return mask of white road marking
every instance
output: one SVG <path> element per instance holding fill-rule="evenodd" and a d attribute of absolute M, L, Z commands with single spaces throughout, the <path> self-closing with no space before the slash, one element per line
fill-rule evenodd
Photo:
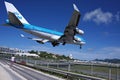
<path fill-rule="evenodd" d="M 22 76 L 10 68 L 9 65 L 5 65 L 0 62 L 0 65 L 2 65 L 2 67 L 10 71 L 15 75 L 22 79 L 23 80 L 28 80 Z M 8 78 L 7 80 L 9 79 L 10 80 L 13 78 Z M 7 71 L 6 73 L 8 74 Z M 4 80 L 3 78 L 2 80 Z M 9 76 L 10 76 L 10 75 L 9 74 Z"/>

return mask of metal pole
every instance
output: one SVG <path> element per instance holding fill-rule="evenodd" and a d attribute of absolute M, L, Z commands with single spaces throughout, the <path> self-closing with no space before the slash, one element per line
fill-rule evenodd
<path fill-rule="evenodd" d="M 119 64 L 117 64 L 117 71 L 116 76 L 116 80 L 119 80 L 119 71 L 118 67 L 119 69 Z"/>
<path fill-rule="evenodd" d="M 59 67 L 59 63 L 57 63 L 57 70 Z"/>
<path fill-rule="evenodd" d="M 37 60 L 35 60 L 34 65 L 35 67 L 37 64 Z"/>
<path fill-rule="evenodd" d="M 70 70 L 71 66 L 69 61 L 68 67 L 68 71 L 72 71 Z"/>
<path fill-rule="evenodd" d="M 111 64 L 110 62 L 109 69 L 109 80 L 111 80 Z"/>
<path fill-rule="evenodd" d="M 91 75 L 93 75 L 93 63 L 91 63 Z"/>
<path fill-rule="evenodd" d="M 47 68 L 49 68 L 49 61 L 47 64 Z"/>

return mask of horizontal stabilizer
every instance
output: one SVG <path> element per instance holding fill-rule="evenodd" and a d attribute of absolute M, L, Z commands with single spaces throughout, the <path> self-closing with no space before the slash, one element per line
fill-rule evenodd
<path fill-rule="evenodd" d="M 22 34 L 20 34 L 21 37 L 26 37 Z"/>
<path fill-rule="evenodd" d="M 12 26 L 6 23 L 5 24 L 1 24 L 1 26 Z"/>

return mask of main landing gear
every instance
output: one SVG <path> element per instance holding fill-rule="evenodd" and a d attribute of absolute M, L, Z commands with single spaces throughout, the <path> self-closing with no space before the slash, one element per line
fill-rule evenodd
<path fill-rule="evenodd" d="M 53 47 L 58 46 L 59 45 L 58 41 L 53 41 L 55 42 L 52 42 Z"/>
<path fill-rule="evenodd" d="M 82 49 L 82 45 L 80 45 L 80 49 Z"/>

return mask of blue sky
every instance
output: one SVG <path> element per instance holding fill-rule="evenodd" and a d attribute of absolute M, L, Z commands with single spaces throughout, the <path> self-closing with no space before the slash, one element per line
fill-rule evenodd
<path fill-rule="evenodd" d="M 120 4 L 119 6 L 120 1 L 118 0 L 99 0 L 101 1 L 95 0 L 48 0 L 40 0 L 36 1 L 32 0 L 30 1 L 24 0 L 6 0 L 9 2 L 13 3 L 16 7 L 26 19 L 28 22 L 34 25 L 38 26 L 42 26 L 46 28 L 61 32 L 65 32 L 64 31 L 65 28 L 68 23 L 73 11 L 73 7 L 72 4 L 75 3 L 79 9 L 81 13 L 81 18 L 78 27 L 83 30 L 84 30 L 85 34 L 84 33 L 83 37 L 86 41 L 86 43 L 80 51 L 79 46 L 73 45 L 67 45 L 63 46 L 61 45 L 57 47 L 54 48 L 50 43 L 47 43 L 43 45 L 35 42 L 34 41 L 23 38 L 20 37 L 20 34 L 25 34 L 23 35 L 34 37 L 34 36 L 24 32 L 12 27 L 8 27 L 0 26 L 0 46 L 10 47 L 15 48 L 17 48 L 25 50 L 29 50 L 33 49 L 42 51 L 46 51 L 55 53 L 59 54 L 63 54 L 67 55 L 72 54 L 74 58 L 85 60 L 89 60 L 99 58 L 99 59 L 110 58 L 118 58 L 120 59 L 120 13 Z M 4 0 L 0 0 L 0 24 L 3 24 L 7 18 L 7 15 L 6 10 L 4 4 Z"/>

